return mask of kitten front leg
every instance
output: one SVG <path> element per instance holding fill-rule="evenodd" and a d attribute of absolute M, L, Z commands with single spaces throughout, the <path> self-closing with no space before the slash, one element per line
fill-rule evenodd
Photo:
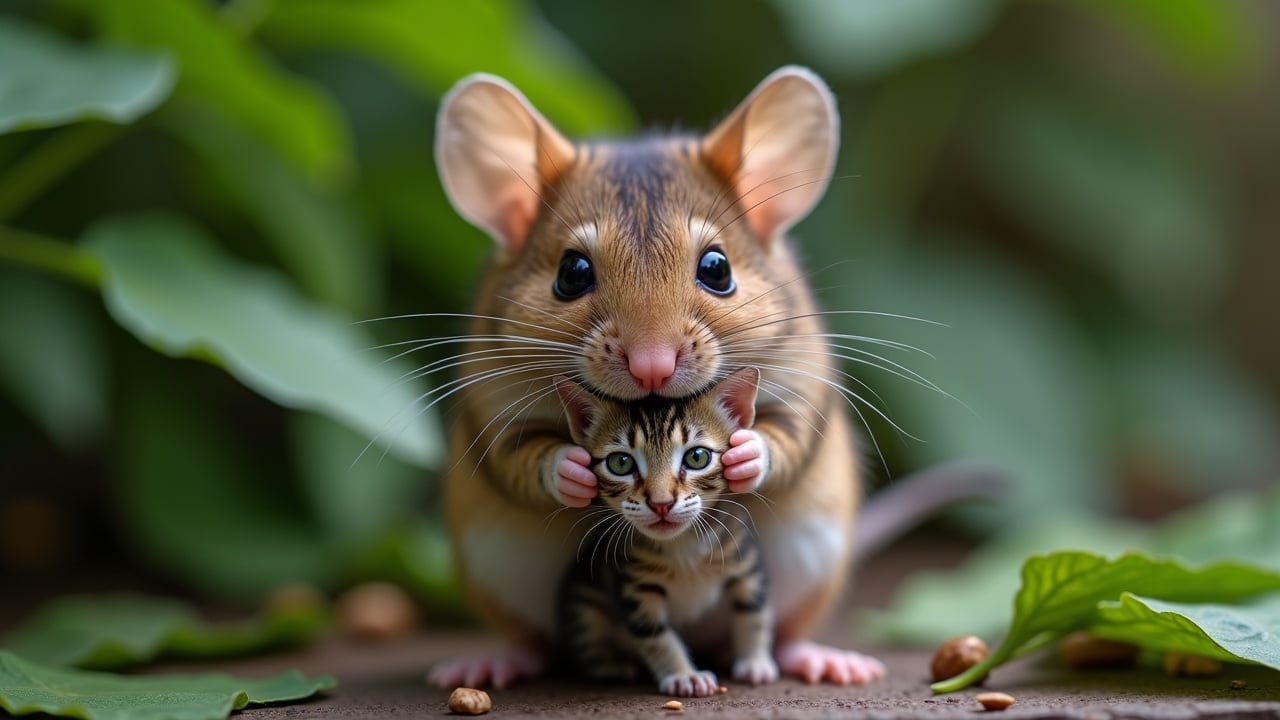
<path fill-rule="evenodd" d="M 627 631 L 640 657 L 659 682 L 659 690 L 664 694 L 681 697 L 704 697 L 717 693 L 718 685 L 714 672 L 696 669 L 691 660 L 687 648 L 669 623 L 665 588 L 650 582 L 628 583 L 623 590 L 623 606 L 628 610 L 626 619 Z"/>
<path fill-rule="evenodd" d="M 750 492 L 756 490 L 763 481 L 771 466 L 769 448 L 763 435 L 753 430 L 741 429 L 734 432 L 729 439 L 731 449 L 723 453 L 724 476 L 728 483 L 731 492 Z"/>
<path fill-rule="evenodd" d="M 734 660 L 733 676 L 736 681 L 757 685 L 776 681 L 779 675 L 779 669 L 772 655 L 772 640 L 774 628 L 772 606 L 769 600 L 767 583 L 758 548 L 753 548 L 746 559 L 747 571 L 733 577 L 727 585 L 734 615 L 732 621 Z"/>

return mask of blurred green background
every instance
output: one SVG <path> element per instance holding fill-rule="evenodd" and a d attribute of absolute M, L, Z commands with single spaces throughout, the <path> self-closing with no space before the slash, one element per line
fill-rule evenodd
<path fill-rule="evenodd" d="M 887 355 L 955 396 L 952 400 L 899 376 L 851 362 L 847 369 L 880 395 L 859 408 L 871 430 L 866 459 L 873 485 L 943 461 L 980 461 L 1002 467 L 1014 483 L 1000 499 L 960 517 L 975 534 L 1035 523 L 1052 510 L 1151 519 L 1222 492 L 1270 487 L 1277 476 L 1280 378 L 1280 242 L 1279 5 L 1265 0 L 842 0 L 592 3 L 569 0 L 226 0 L 7 0 L 0 9 L 0 588 L 58 587 L 74 577 L 133 578 L 219 600 L 252 601 L 283 581 L 302 580 L 331 589 L 374 576 L 406 582 L 431 608 L 457 604 L 434 501 L 450 400 L 426 407 L 449 374 L 414 372 L 445 355 L 436 347 L 393 359 L 410 341 L 462 332 L 450 318 L 368 319 L 465 310 L 490 241 L 454 215 L 438 184 L 430 147 L 438 98 L 462 75 L 483 70 L 507 77 L 569 136 L 613 136 L 653 127 L 708 128 L 779 64 L 802 63 L 825 77 L 839 97 L 843 140 L 837 175 L 822 204 L 795 232 L 824 307 L 922 316 L 943 326 L 861 315 L 832 321 L 838 330 L 912 344 L 932 353 Z"/>

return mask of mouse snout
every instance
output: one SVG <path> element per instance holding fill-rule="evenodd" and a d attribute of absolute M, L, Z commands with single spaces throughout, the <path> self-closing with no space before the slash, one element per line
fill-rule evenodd
<path fill-rule="evenodd" d="M 673 347 L 652 346 L 636 348 L 626 352 L 629 373 L 641 389 L 650 392 L 655 392 L 663 388 L 675 373 L 677 361 L 677 350 Z"/>

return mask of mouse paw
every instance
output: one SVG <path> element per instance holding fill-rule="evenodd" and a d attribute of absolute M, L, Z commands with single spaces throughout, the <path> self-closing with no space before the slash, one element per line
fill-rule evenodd
<path fill-rule="evenodd" d="M 518 679 L 538 677 L 546 670 L 546 657 L 541 653 L 527 647 L 511 647 L 505 651 L 490 655 L 444 661 L 433 667 L 427 675 L 427 681 L 435 686 L 447 689 L 461 686 L 477 688 L 491 685 L 496 688 L 503 688 Z"/>
<path fill-rule="evenodd" d="M 777 650 L 778 663 L 782 674 L 796 676 L 811 684 L 828 681 L 838 685 L 862 685 L 885 676 L 885 667 L 880 661 L 870 656 L 801 640 L 794 640 L 780 644 Z"/>
<path fill-rule="evenodd" d="M 733 677 L 735 681 L 746 683 L 754 686 L 774 682 L 779 678 L 779 668 L 773 659 L 767 656 L 762 657 L 742 658 L 735 661 L 733 665 Z"/>
<path fill-rule="evenodd" d="M 664 676 L 659 683 L 659 690 L 664 694 L 679 697 L 706 697 L 716 693 L 718 689 L 717 679 L 715 674 L 709 671 L 694 671 L 690 673 L 675 673 Z"/>
<path fill-rule="evenodd" d="M 590 468 L 591 456 L 585 449 L 575 446 L 567 446 L 556 452 L 553 459 L 554 477 L 550 485 L 553 496 L 559 503 L 571 507 L 586 507 L 598 493 L 597 478 Z"/>
<path fill-rule="evenodd" d="M 758 488 L 764 479 L 770 466 L 768 447 L 762 435 L 754 430 L 741 429 L 732 434 L 729 440 L 731 448 L 723 454 L 724 477 L 728 481 L 730 492 L 751 492 Z"/>

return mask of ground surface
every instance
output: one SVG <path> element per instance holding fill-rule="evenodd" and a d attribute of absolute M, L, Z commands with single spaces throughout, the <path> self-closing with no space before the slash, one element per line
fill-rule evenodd
<path fill-rule="evenodd" d="M 789 680 L 756 689 L 728 683 L 729 693 L 708 698 L 684 700 L 684 710 L 676 714 L 661 708 L 667 700 L 648 685 L 616 687 L 543 680 L 492 692 L 493 712 L 487 717 L 590 718 L 601 720 L 678 716 L 686 718 L 821 718 L 844 717 L 893 718 L 971 718 L 982 710 L 973 698 L 980 688 L 943 696 L 932 696 L 925 681 L 930 652 L 894 650 L 875 653 L 889 665 L 889 678 L 864 687 L 811 686 Z M 1129 670 L 1100 673 L 1071 672 L 1050 662 L 1023 662 L 997 671 L 986 687 L 1014 695 L 1017 704 L 1002 715 L 1009 718 L 1280 718 L 1280 672 L 1255 668 L 1229 668 L 1219 677 L 1207 679 L 1170 679 L 1157 670 Z M 422 674 L 433 661 L 460 653 L 473 653 L 497 646 L 480 634 L 452 633 L 422 636 L 389 645 L 352 645 L 336 640 L 305 653 L 244 661 L 220 668 L 243 674 L 269 673 L 291 665 L 312 673 L 328 672 L 337 675 L 340 686 L 326 696 L 305 704 L 251 709 L 242 716 L 246 720 L 274 720 L 288 718 L 415 718 L 447 715 L 447 692 L 425 685 Z M 1232 679 L 1244 680 L 1248 687 L 1235 691 L 1228 686 Z"/>

